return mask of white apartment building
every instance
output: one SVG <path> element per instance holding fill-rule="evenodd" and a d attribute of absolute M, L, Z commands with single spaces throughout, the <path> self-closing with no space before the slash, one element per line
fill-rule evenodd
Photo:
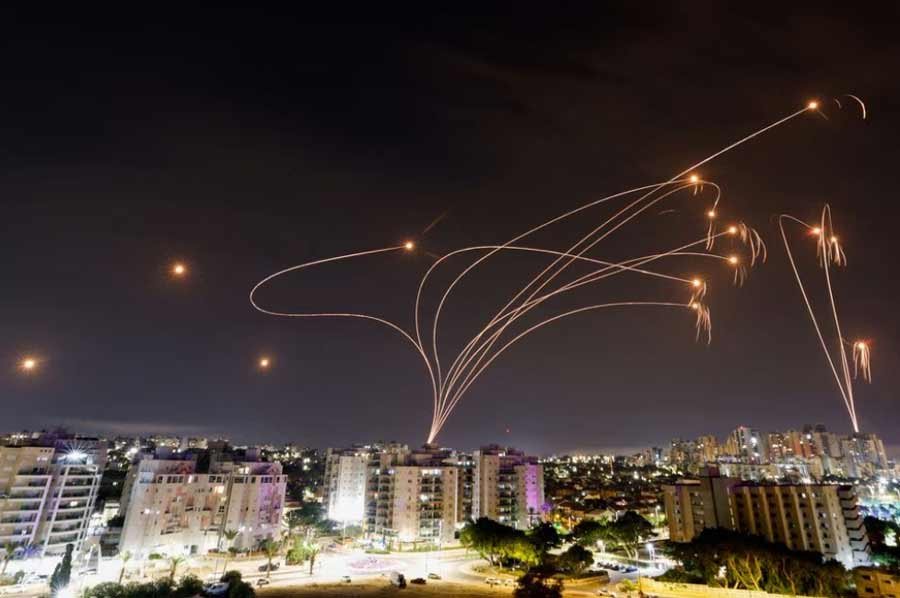
<path fill-rule="evenodd" d="M 544 500 L 543 470 L 536 457 L 529 457 L 519 450 L 491 445 L 473 452 L 472 460 L 474 465 L 472 477 L 472 518 L 486 517 L 520 529 L 528 529 L 541 520 Z"/>
<path fill-rule="evenodd" d="M 437 463 L 394 465 L 373 475 L 371 484 L 369 517 L 366 522 L 366 531 L 371 538 L 382 540 L 386 545 L 396 540 L 403 543 L 425 543 L 438 544 L 453 543 L 457 526 L 459 473 L 457 466 Z"/>
<path fill-rule="evenodd" d="M 373 451 L 368 447 L 358 447 L 350 449 L 328 449 L 326 453 L 324 486 L 325 496 L 325 507 L 328 519 L 347 525 L 361 525 L 366 515 L 367 485 L 369 470 L 369 462 Z"/>
<path fill-rule="evenodd" d="M 492 445 L 470 454 L 461 454 L 429 445 L 411 452 L 405 445 L 387 444 L 327 450 L 325 480 L 325 503 L 329 518 L 347 524 L 361 524 L 367 536 L 376 541 L 414 543 L 451 543 L 459 527 L 471 518 L 488 517 L 520 529 L 526 529 L 541 520 L 544 501 L 543 470 L 537 459 L 515 450 Z"/>
<path fill-rule="evenodd" d="M 177 554 L 203 554 L 212 549 L 223 549 L 233 546 L 242 550 L 253 548 L 267 538 L 277 537 L 280 531 L 287 480 L 280 463 L 260 461 L 255 450 L 247 450 L 245 454 L 219 450 L 214 453 L 199 451 L 180 453 L 164 448 L 152 453 L 140 453 L 129 471 L 124 485 L 120 514 L 125 518 L 119 548 L 141 559 L 152 553 Z M 228 529 L 239 533 L 230 544 L 223 536 Z"/>
<path fill-rule="evenodd" d="M 60 435 L 41 434 L 32 436 L 18 436 L 10 440 L 16 444 L 0 446 L 0 544 L 12 543 L 23 550 L 27 549 L 35 556 L 56 556 L 64 553 L 67 544 L 72 544 L 76 555 L 80 553 L 87 534 L 89 521 L 94 508 L 106 455 L 105 443 L 94 439 Z"/>

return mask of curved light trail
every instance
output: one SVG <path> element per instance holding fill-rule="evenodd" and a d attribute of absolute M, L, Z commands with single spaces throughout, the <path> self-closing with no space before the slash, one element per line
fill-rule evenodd
<path fill-rule="evenodd" d="M 437 258 L 420 280 L 415 297 L 412 331 L 385 318 L 371 314 L 335 312 L 282 312 L 261 307 L 255 297 L 258 290 L 278 277 L 307 268 L 333 262 L 400 251 L 414 251 L 412 243 L 321 259 L 285 268 L 261 280 L 250 290 L 250 303 L 256 310 L 271 316 L 297 318 L 326 317 L 346 317 L 373 321 L 393 329 L 412 345 L 425 364 L 432 388 L 433 415 L 427 438 L 429 444 L 435 440 L 453 411 L 476 380 L 509 347 L 536 330 L 564 318 L 600 309 L 626 307 L 651 307 L 680 308 L 694 313 L 696 336 L 710 342 L 712 325 L 708 307 L 702 302 L 709 287 L 693 266 L 689 275 L 646 268 L 652 262 L 712 259 L 723 262 L 733 269 L 735 285 L 742 284 L 748 269 L 766 258 L 766 246 L 757 232 L 741 222 L 717 229 L 721 188 L 713 182 L 702 179 L 694 170 L 735 148 L 807 112 L 819 112 L 818 102 L 810 102 L 807 106 L 765 126 L 707 156 L 666 181 L 638 187 L 603 197 L 561 214 L 518 235 L 503 244 L 479 245 L 457 249 Z M 467 275 L 499 252 L 512 252 L 536 256 L 551 256 L 553 260 L 522 286 L 464 345 L 444 371 L 439 352 L 439 323 L 441 314 L 452 292 Z M 586 255 L 601 242 L 661 202 L 682 198 L 689 202 L 705 201 L 701 207 L 704 237 L 667 251 L 651 251 L 643 256 L 617 261 Z M 545 317 L 518 332 L 511 332 L 512 327 L 539 306 L 554 297 L 626 273 L 658 279 L 674 284 L 681 299 L 622 300 L 584 306 Z M 627 204 L 615 210 L 564 251 L 533 246 L 524 239 L 558 222 L 623 198 Z M 424 337 L 421 315 L 426 284 L 434 272 L 451 258 L 470 252 L 485 252 L 462 269 L 443 289 L 431 318 L 430 339 Z M 860 341 L 852 345 L 854 370 L 869 377 L 869 347 Z M 732 243 L 746 248 L 745 255 L 714 253 L 714 244 L 720 237 L 731 237 Z M 570 280 L 562 279 L 568 268 L 575 262 L 597 266 L 594 270 Z M 842 387 L 837 368 L 825 350 L 855 424 L 851 387 Z M 836 263 L 844 257 L 839 245 L 835 242 L 820 248 L 824 255 Z M 843 346 L 840 350 L 842 358 L 841 371 L 849 377 L 850 369 Z M 508 331 L 513 335 L 509 340 L 501 340 Z M 706 187 L 715 194 L 707 200 Z"/>

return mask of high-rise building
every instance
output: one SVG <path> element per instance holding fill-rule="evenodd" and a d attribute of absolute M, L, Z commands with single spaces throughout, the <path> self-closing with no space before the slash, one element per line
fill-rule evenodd
<path fill-rule="evenodd" d="M 230 529 L 238 533 L 229 545 L 242 549 L 255 547 L 261 540 L 276 537 L 280 531 L 287 480 L 280 463 L 261 461 L 255 448 L 240 451 L 218 446 L 217 450 L 177 452 L 168 447 L 162 447 L 153 452 L 138 453 L 126 477 L 120 509 L 124 521 L 119 548 L 140 558 L 152 553 L 183 554 L 204 554 L 213 548 L 225 549 L 223 534 Z"/>
<path fill-rule="evenodd" d="M 543 470 L 536 457 L 528 457 L 521 451 L 496 445 L 490 445 L 473 452 L 472 459 L 474 463 L 473 480 L 473 495 L 472 514 L 473 518 L 486 517 L 522 529 L 527 529 L 541 520 L 544 497 Z"/>
<path fill-rule="evenodd" d="M 67 544 L 72 544 L 76 554 L 80 552 L 86 539 L 90 517 L 94 509 L 106 455 L 106 443 L 95 438 L 83 438 L 59 432 L 50 434 L 14 435 L 8 439 L 9 444 L 0 447 L 0 543 L 33 548 L 40 557 L 64 554 Z"/>
<path fill-rule="evenodd" d="M 723 477 L 719 476 L 717 470 L 706 471 L 697 479 L 683 479 L 674 484 L 663 486 L 664 505 L 670 533 L 670 539 L 675 542 L 689 542 L 707 528 L 719 528 L 732 529 L 732 522 L 728 497 L 728 489 L 741 482 L 739 478 Z"/>
<path fill-rule="evenodd" d="M 363 525 L 365 533 L 373 539 L 388 542 L 449 542 L 460 525 L 471 518 L 486 517 L 524 530 L 541 519 L 543 502 L 543 470 L 537 459 L 516 450 L 497 446 L 486 447 L 470 455 L 430 446 L 412 452 L 405 445 L 377 444 L 344 449 L 329 449 L 326 460 L 325 502 L 330 518 L 346 523 Z"/>
<path fill-rule="evenodd" d="M 849 568 L 868 563 L 868 540 L 862 518 L 858 509 L 856 492 L 852 486 L 819 484 L 761 485 L 745 483 L 731 487 L 729 493 L 735 531 L 761 536 L 772 542 L 781 543 L 794 550 L 819 552 L 826 558 L 838 560 Z"/>
<path fill-rule="evenodd" d="M 326 514 L 329 519 L 345 524 L 361 525 L 366 515 L 366 496 L 370 457 L 373 451 L 366 447 L 355 447 L 350 449 L 328 449 L 326 453 L 324 486 Z"/>
<path fill-rule="evenodd" d="M 724 528 L 751 535 L 761 536 L 771 542 L 781 543 L 794 550 L 819 552 L 826 558 L 837 559 L 848 567 L 868 563 L 868 538 L 858 509 L 856 492 L 852 486 L 821 484 L 757 484 L 713 475 L 695 480 L 683 480 L 673 485 L 664 486 L 664 498 L 671 539 L 676 542 L 689 542 L 705 528 Z"/>
<path fill-rule="evenodd" d="M 749 463 L 762 463 L 766 458 L 767 450 L 765 440 L 758 430 L 744 426 L 739 426 L 730 435 L 726 445 L 730 454 L 743 460 Z"/>

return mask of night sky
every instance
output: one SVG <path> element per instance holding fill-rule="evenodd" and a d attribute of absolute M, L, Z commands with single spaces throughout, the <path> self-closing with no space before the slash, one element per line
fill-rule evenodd
<path fill-rule="evenodd" d="M 271 272 L 300 262 L 417 239 L 419 249 L 311 271 L 277 283 L 260 296 L 268 306 L 292 310 L 362 310 L 409 326 L 416 284 L 433 257 L 466 245 L 500 242 L 565 210 L 630 187 L 662 181 L 711 152 L 819 98 L 830 118 L 806 114 L 700 170 L 724 187 L 723 212 L 757 227 L 768 243 L 770 259 L 737 290 L 727 268 L 708 264 L 714 344 L 695 343 L 691 313 L 657 311 L 596 312 L 550 326 L 505 353 L 472 388 L 439 437 L 440 443 L 465 449 L 496 440 L 539 452 L 638 447 L 749 425 L 771 431 L 820 422 L 845 433 L 849 422 L 789 270 L 773 216 L 784 211 L 811 221 L 829 201 L 850 262 L 835 282 L 846 337 L 872 339 L 875 383 L 855 385 L 861 426 L 900 446 L 900 419 L 895 390 L 900 382 L 897 226 L 900 39 L 896 6 L 881 3 L 864 14 L 846 2 L 831 14 L 821 2 L 790 15 L 784 2 L 747 13 L 745 5 L 711 3 L 627 3 L 547 12 L 548 5 L 515 3 L 481 14 L 358 12 L 344 5 L 331 14 L 248 14 L 248 6 L 234 11 L 54 14 L 54 21 L 6 13 L 0 31 L 0 219 L 0 308 L 0 398 L 3 431 L 62 425 L 81 432 L 224 435 L 238 442 L 282 442 L 326 447 L 383 438 L 423 443 L 431 417 L 430 389 L 420 360 L 397 334 L 360 321 L 286 321 L 253 312 L 246 298 L 251 285 Z M 520 283 L 547 263 L 543 258 L 505 257 L 462 285 L 444 316 L 447 355 Z M 623 258 L 702 236 L 701 205 L 682 198 L 597 248 L 596 257 Z M 584 290 L 581 304 L 626 298 L 684 300 L 683 293 L 623 276 L 614 286 Z M 543 245 L 561 250 L 608 214 L 597 209 L 539 237 Z M 797 240 L 797 254 L 818 291 L 813 246 Z M 846 101 L 841 112 L 831 99 L 847 92 L 866 100 L 868 120 Z M 40 370 L 24 377 L 15 364 L 26 353 L 41 358 Z M 185 260 L 190 276 L 173 281 L 167 270 L 175 259 Z M 259 373 L 255 360 L 271 355 L 272 370 Z"/>

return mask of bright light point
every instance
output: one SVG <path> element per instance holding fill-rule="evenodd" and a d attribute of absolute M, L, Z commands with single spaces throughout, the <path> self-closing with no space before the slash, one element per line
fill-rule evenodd
<path fill-rule="evenodd" d="M 412 241 L 408 241 L 404 243 L 403 247 L 408 251 L 412 250 L 415 246 L 413 242 Z"/>
<path fill-rule="evenodd" d="M 866 348 L 867 346 L 865 342 L 860 341 L 856 343 L 856 345 L 857 349 L 862 350 Z"/>
<path fill-rule="evenodd" d="M 808 103 L 808 109 L 812 110 L 816 110 L 818 107 L 818 102 L 814 101 L 812 101 Z"/>
<path fill-rule="evenodd" d="M 177 262 L 172 266 L 172 273 L 177 276 L 182 276 L 186 274 L 187 270 L 186 266 L 183 263 Z"/>
<path fill-rule="evenodd" d="M 710 219 L 715 218 L 716 214 L 714 210 L 709 210 L 707 213 L 707 215 Z"/>
<path fill-rule="evenodd" d="M 830 239 L 831 244 L 832 243 L 836 243 L 838 242 L 838 238 L 836 236 L 832 236 Z"/>
<path fill-rule="evenodd" d="M 699 310 L 700 308 L 700 304 L 696 302 L 691 302 L 689 305 L 689 307 L 695 310 Z"/>
<path fill-rule="evenodd" d="M 737 258 L 739 257 L 733 255 L 728 257 L 728 261 L 729 263 L 734 265 L 738 264 L 739 259 Z"/>
<path fill-rule="evenodd" d="M 30 371 L 35 369 L 37 365 L 37 361 L 32 358 L 26 358 L 21 362 L 21 366 L 23 370 Z"/>
<path fill-rule="evenodd" d="M 811 234 L 812 234 L 817 236 L 821 234 L 822 230 L 820 227 L 813 227 L 811 230 Z"/>
<path fill-rule="evenodd" d="M 731 234 L 735 234 L 738 232 L 738 228 L 737 227 L 732 225 L 728 229 L 728 233 Z"/>
<path fill-rule="evenodd" d="M 691 183 L 696 183 L 699 181 L 699 177 L 695 174 L 692 174 L 689 179 Z"/>
<path fill-rule="evenodd" d="M 694 287 L 699 287 L 702 285 L 702 281 L 699 279 L 696 278 L 692 280 L 691 283 Z"/>
<path fill-rule="evenodd" d="M 267 369 L 270 365 L 270 359 L 267 357 L 263 357 L 259 359 L 259 367 L 263 369 Z"/>

